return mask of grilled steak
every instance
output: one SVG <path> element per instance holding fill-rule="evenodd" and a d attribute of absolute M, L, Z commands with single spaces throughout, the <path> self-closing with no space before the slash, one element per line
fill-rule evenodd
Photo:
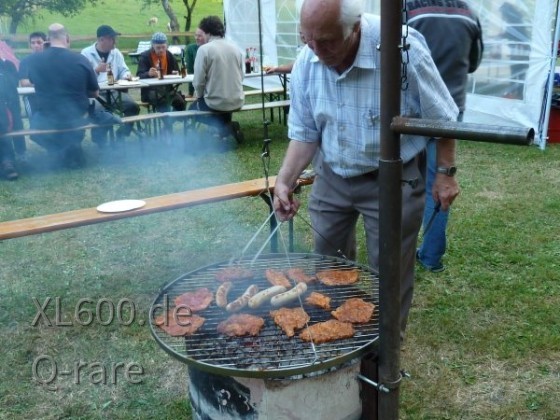
<path fill-rule="evenodd" d="M 299 336 L 304 341 L 312 341 L 316 344 L 319 344 L 336 340 L 353 337 L 355 331 L 351 323 L 342 322 L 337 320 L 329 320 L 327 321 L 318 323 L 311 326 L 302 331 Z"/>
<path fill-rule="evenodd" d="M 326 285 L 331 286 L 336 286 L 349 285 L 355 283 L 359 280 L 359 273 L 357 269 L 344 270 L 340 269 L 330 269 L 328 270 L 323 270 L 316 273 L 316 275 L 320 282 Z"/>
<path fill-rule="evenodd" d="M 286 270 L 286 274 L 288 277 L 290 279 L 296 283 L 298 283 L 302 282 L 308 284 L 313 282 L 317 279 L 313 276 L 310 276 L 306 274 L 304 270 L 301 268 L 291 268 Z"/>
<path fill-rule="evenodd" d="M 213 299 L 213 293 L 207 288 L 200 288 L 192 292 L 187 292 L 180 295 L 176 297 L 174 301 L 176 306 L 187 306 L 193 312 L 197 312 L 201 311 L 205 309 L 209 306 Z"/>
<path fill-rule="evenodd" d="M 300 307 L 291 309 L 287 308 L 280 308 L 280 309 L 271 311 L 270 314 L 274 321 L 285 333 L 289 337 L 293 337 L 295 333 L 295 329 L 300 329 L 304 327 L 310 318 L 308 314 Z"/>
<path fill-rule="evenodd" d="M 375 306 L 374 304 L 367 302 L 360 298 L 351 298 L 346 301 L 334 311 L 330 313 L 340 321 L 354 323 L 365 323 L 369 321 L 373 313 Z"/>
<path fill-rule="evenodd" d="M 316 292 L 312 292 L 305 300 L 306 303 L 313 306 L 329 311 L 330 311 L 330 304 L 331 298 L 323 294 Z"/>
<path fill-rule="evenodd" d="M 183 309 L 172 308 L 166 313 L 155 318 L 155 324 L 161 329 L 171 336 L 181 336 L 190 335 L 196 332 L 203 324 L 206 319 L 195 314 L 190 315 L 186 314 L 187 310 Z"/>
<path fill-rule="evenodd" d="M 228 281 L 232 282 L 251 279 L 254 277 L 254 273 L 250 270 L 243 267 L 230 266 L 221 269 L 215 273 L 215 278 L 220 282 L 224 282 Z"/>
<path fill-rule="evenodd" d="M 274 286 L 281 286 L 291 289 L 292 285 L 288 278 L 282 271 L 271 269 L 267 269 L 265 272 L 265 276 L 269 282 Z"/>
<path fill-rule="evenodd" d="M 217 331 L 228 336 L 242 336 L 246 335 L 257 336 L 264 325 L 264 320 L 263 318 L 247 314 L 236 314 L 231 316 L 227 319 L 219 323 L 217 327 Z"/>

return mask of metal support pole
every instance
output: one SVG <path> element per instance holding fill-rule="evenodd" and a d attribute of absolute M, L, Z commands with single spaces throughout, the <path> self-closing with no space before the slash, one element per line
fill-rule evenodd
<path fill-rule="evenodd" d="M 391 0 L 381 0 L 381 77 L 380 154 L 379 173 L 380 241 L 379 245 L 380 309 L 379 368 L 379 383 L 397 383 L 400 377 L 400 292 L 401 228 L 402 197 L 400 191 L 401 187 L 402 161 L 400 157 L 400 147 L 399 134 L 391 130 L 392 119 L 400 114 L 401 62 L 401 28 L 402 18 L 401 11 L 402 3 Z M 397 386 L 388 393 L 377 393 L 379 419 L 399 419 L 399 387 Z"/>

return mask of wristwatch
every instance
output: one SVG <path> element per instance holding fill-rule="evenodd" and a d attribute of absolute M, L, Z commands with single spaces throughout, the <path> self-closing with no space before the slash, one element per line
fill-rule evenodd
<path fill-rule="evenodd" d="M 444 174 L 448 176 L 452 177 L 456 174 L 457 170 L 457 167 L 455 166 L 451 166 L 449 167 L 437 167 L 436 172 L 439 173 Z"/>

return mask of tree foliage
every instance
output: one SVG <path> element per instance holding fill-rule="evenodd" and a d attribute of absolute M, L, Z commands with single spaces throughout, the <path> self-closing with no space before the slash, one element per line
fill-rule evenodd
<path fill-rule="evenodd" d="M 2 0 L 0 3 L 0 16 L 7 16 L 10 20 L 9 33 L 15 34 L 18 26 L 27 19 L 32 19 L 38 11 L 43 10 L 55 13 L 59 13 L 66 17 L 78 14 L 88 3 L 95 4 L 99 0 Z"/>

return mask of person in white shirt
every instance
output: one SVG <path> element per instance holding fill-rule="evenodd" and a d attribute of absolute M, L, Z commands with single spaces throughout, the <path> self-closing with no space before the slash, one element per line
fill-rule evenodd
<path fill-rule="evenodd" d="M 125 62 L 123 54 L 116 48 L 116 37 L 121 34 L 117 32 L 110 26 L 106 25 L 100 25 L 97 30 L 97 41 L 92 45 L 83 49 L 80 53 L 85 56 L 91 64 L 97 76 L 98 83 L 101 84 L 107 83 L 107 74 L 108 66 L 110 66 L 116 80 L 130 80 L 132 76 L 130 70 Z M 120 91 L 120 100 L 118 97 L 119 93 L 115 91 L 106 91 L 102 94 L 107 103 L 115 104 L 119 104 L 118 112 L 125 116 L 134 116 L 139 114 L 140 109 L 136 102 L 129 94 L 124 91 Z M 129 135 L 132 129 L 132 124 L 125 124 L 118 129 L 117 134 L 121 138 Z M 101 131 L 94 135 L 94 141 L 101 146 L 107 141 L 102 131 L 106 133 L 107 129 L 95 129 Z M 99 111 L 101 105 L 96 103 L 96 111 Z M 115 109 L 109 109 L 111 112 Z"/>

